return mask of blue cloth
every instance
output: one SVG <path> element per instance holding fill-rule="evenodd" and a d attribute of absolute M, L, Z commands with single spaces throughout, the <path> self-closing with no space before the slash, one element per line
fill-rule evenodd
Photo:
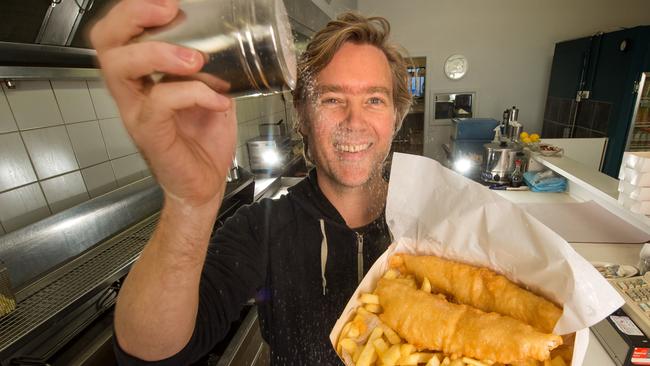
<path fill-rule="evenodd" d="M 545 172 L 525 172 L 524 175 L 524 180 L 526 184 L 530 187 L 531 191 L 536 192 L 564 192 L 567 186 L 567 182 L 566 178 Z"/>

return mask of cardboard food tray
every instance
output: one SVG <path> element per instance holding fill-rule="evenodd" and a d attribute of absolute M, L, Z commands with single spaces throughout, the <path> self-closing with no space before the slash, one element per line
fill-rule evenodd
<path fill-rule="evenodd" d="M 558 304 L 563 304 L 563 313 L 553 332 L 562 335 L 576 333 L 572 365 L 582 365 L 589 341 L 589 327 L 601 320 L 623 305 L 623 299 L 595 269 L 558 235 L 522 209 L 481 185 L 445 168 L 435 161 L 424 157 L 397 153 L 393 157 L 386 210 L 386 220 L 396 241 L 373 265 L 356 290 L 330 333 L 330 339 L 334 347 L 344 324 L 359 305 L 358 298 L 361 293 L 374 291 L 377 282 L 388 268 L 388 260 L 393 253 L 406 253 L 422 255 L 433 255 L 491 269 Z"/>

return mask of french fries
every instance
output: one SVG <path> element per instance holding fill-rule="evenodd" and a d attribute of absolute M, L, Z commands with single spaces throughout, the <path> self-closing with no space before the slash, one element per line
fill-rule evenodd
<path fill-rule="evenodd" d="M 350 321 L 344 325 L 338 339 L 336 350 L 347 366 L 506 366 L 489 360 L 479 360 L 454 354 L 444 354 L 439 351 L 420 349 L 401 338 L 398 333 L 382 322 L 377 315 L 383 312 L 379 296 L 373 293 L 362 293 L 359 299 L 361 304 L 352 316 Z M 395 269 L 390 269 L 384 274 L 384 278 L 391 279 L 397 279 L 413 287 L 429 293 L 434 293 L 428 279 L 424 278 L 419 287 L 412 275 L 403 275 Z M 568 366 L 560 355 L 543 362 L 529 360 L 516 366 Z"/>
<path fill-rule="evenodd" d="M 425 277 L 422 284 L 421 289 L 421 290 L 426 292 L 431 293 L 431 285 L 428 279 Z"/>
<path fill-rule="evenodd" d="M 559 356 L 558 356 L 550 360 L 548 360 L 544 362 L 544 366 L 567 366 L 563 359 Z"/>
<path fill-rule="evenodd" d="M 367 293 L 363 293 L 360 298 L 360 302 L 364 304 L 374 304 L 379 305 L 379 297 L 376 295 Z"/>

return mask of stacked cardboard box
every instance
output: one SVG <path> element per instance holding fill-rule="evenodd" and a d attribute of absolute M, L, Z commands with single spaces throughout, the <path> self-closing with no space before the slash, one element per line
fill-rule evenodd
<path fill-rule="evenodd" d="M 626 152 L 624 155 L 619 175 L 620 180 L 618 189 L 619 193 L 618 202 L 633 212 L 646 215 L 650 215 L 650 152 Z"/>

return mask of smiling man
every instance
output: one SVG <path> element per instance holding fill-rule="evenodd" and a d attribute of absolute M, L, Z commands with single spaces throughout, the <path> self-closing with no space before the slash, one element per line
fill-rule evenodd
<path fill-rule="evenodd" d="M 231 100 L 194 80 L 152 84 L 148 76 L 153 70 L 183 75 L 195 73 L 204 63 L 198 52 L 168 44 L 152 42 L 128 43 L 146 27 L 164 25 L 176 16 L 177 6 L 173 0 L 124 0 L 93 28 L 92 37 L 108 86 L 119 107 L 126 126 L 164 190 L 165 200 L 158 227 L 120 290 L 115 313 L 116 353 L 121 364 L 187 365 L 205 354 L 225 335 L 248 298 L 256 297 L 263 336 L 270 346 L 272 365 L 340 365 L 327 335 L 364 274 L 392 241 L 384 217 L 387 184 L 381 173 L 393 137 L 410 105 L 405 61 L 395 47 L 388 43 L 389 25 L 384 18 L 367 18 L 350 13 L 343 14 L 314 36 L 299 64 L 299 81 L 293 96 L 307 157 L 315 166 L 309 176 L 278 201 L 265 200 L 240 209 L 212 238 L 208 238 L 225 190 L 225 178 L 236 141 L 236 121 Z"/>

